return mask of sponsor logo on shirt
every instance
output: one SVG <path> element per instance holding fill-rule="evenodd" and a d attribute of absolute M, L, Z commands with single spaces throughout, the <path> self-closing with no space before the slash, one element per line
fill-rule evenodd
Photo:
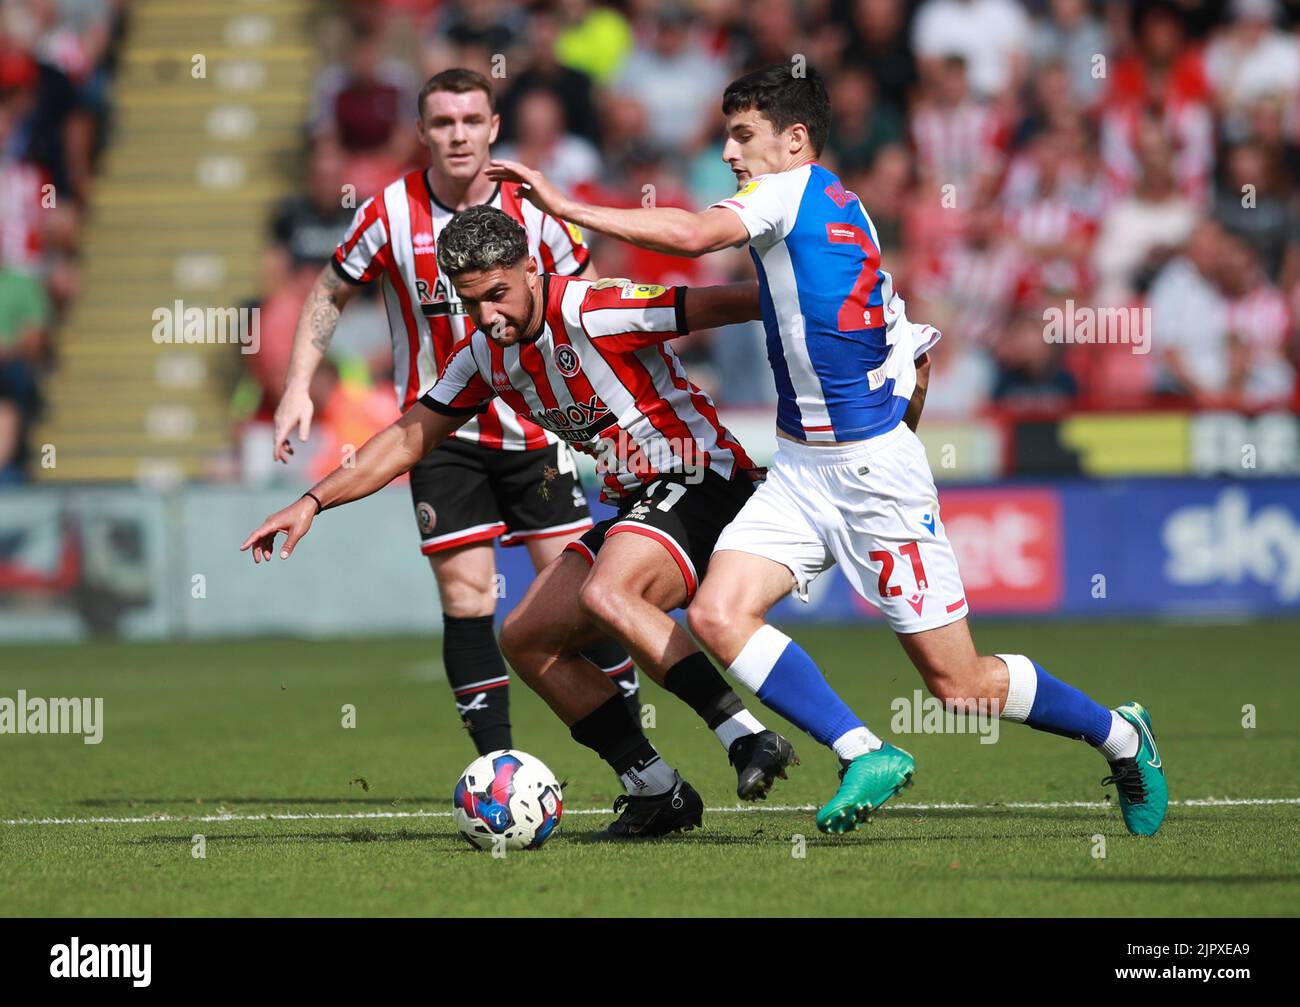
<path fill-rule="evenodd" d="M 553 432 L 566 441 L 583 446 L 609 425 L 610 415 L 609 410 L 597 396 L 593 395 L 585 402 L 578 401 L 568 406 L 550 408 L 530 414 L 530 418 L 540 426 Z"/>
<path fill-rule="evenodd" d="M 663 286 L 651 284 L 627 284 L 620 289 L 620 299 L 653 299 L 663 295 L 667 288 Z"/>
<path fill-rule="evenodd" d="M 444 277 L 440 276 L 432 285 L 423 278 L 416 278 L 416 290 L 420 303 L 422 313 L 427 317 L 465 314 L 464 306 L 455 296 Z"/>

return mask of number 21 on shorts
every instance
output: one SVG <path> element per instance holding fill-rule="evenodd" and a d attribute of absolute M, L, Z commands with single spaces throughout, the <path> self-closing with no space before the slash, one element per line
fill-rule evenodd
<path fill-rule="evenodd" d="M 895 568 L 895 556 L 886 550 L 873 550 L 867 554 L 871 560 L 882 563 L 879 578 L 879 591 L 882 598 L 898 597 L 903 591 L 900 585 L 890 583 Z M 918 591 L 927 590 L 928 582 L 920 555 L 919 543 L 914 541 L 905 544 L 899 548 L 899 554 L 909 560 Z"/>

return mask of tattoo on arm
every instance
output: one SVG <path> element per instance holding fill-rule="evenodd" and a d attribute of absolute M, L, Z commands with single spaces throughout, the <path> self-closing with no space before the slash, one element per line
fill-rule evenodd
<path fill-rule="evenodd" d="M 311 292 L 308 316 L 312 345 L 323 353 L 328 352 L 340 315 L 340 306 L 335 302 L 334 295 L 342 286 L 343 281 L 327 268 Z"/>

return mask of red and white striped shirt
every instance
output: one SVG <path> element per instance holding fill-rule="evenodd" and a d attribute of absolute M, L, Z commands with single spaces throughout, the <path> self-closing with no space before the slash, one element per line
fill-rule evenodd
<path fill-rule="evenodd" d="M 661 473 L 708 467 L 727 479 L 756 466 L 720 420 L 710 397 L 688 380 L 667 340 L 687 333 L 684 306 L 687 288 L 629 283 L 614 285 L 544 274 L 540 290 L 544 305 L 542 329 L 536 340 L 502 348 L 479 330 L 457 345 L 437 382 L 419 401 L 436 412 L 455 415 L 479 410 L 496 397 L 520 414 L 599 460 L 603 501 L 622 497 Z"/>
<path fill-rule="evenodd" d="M 997 174 L 1001 169 L 1009 139 L 1009 131 L 1004 117 L 989 105 L 968 101 L 956 107 L 947 108 L 934 104 L 922 104 L 911 117 L 911 132 L 920 172 L 927 181 L 954 185 L 963 190 L 981 174 Z"/>
<path fill-rule="evenodd" d="M 394 385 L 399 406 L 406 411 L 439 377 L 453 347 L 474 330 L 451 281 L 440 273 L 436 259 L 437 238 L 455 213 L 434 197 L 423 171 L 414 171 L 395 181 L 362 204 L 333 258 L 334 269 L 346 281 L 363 284 L 381 277 L 393 345 Z M 486 204 L 502 210 L 526 229 L 530 253 L 537 258 L 539 270 L 569 275 L 579 272 L 589 260 L 589 252 L 578 229 L 547 214 L 520 197 L 517 184 L 500 184 Z M 455 433 L 460 440 L 505 450 L 534 450 L 553 442 L 556 438 L 508 410 L 493 406 Z"/>

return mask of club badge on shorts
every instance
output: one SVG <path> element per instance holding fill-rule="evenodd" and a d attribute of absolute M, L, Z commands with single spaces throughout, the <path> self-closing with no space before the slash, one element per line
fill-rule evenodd
<path fill-rule="evenodd" d="M 422 534 L 429 535 L 433 530 L 436 524 L 436 515 L 432 506 L 426 502 L 421 501 L 417 504 L 416 509 L 418 525 Z"/>

